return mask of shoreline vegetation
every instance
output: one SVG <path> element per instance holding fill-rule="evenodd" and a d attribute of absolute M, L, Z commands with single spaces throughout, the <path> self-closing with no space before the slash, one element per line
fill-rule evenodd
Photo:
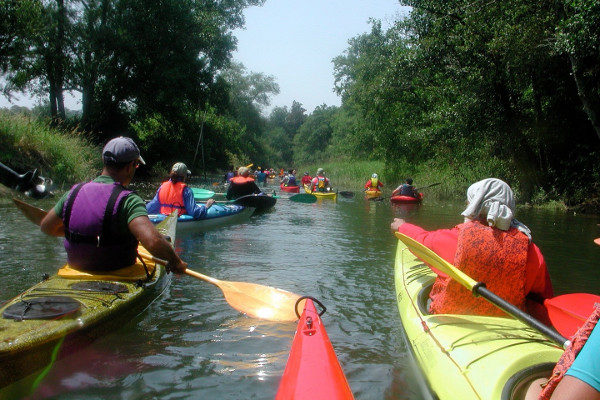
<path fill-rule="evenodd" d="M 45 176 L 51 177 L 55 181 L 57 193 L 66 190 L 73 183 L 95 177 L 101 168 L 99 154 L 101 150 L 86 135 L 75 130 L 67 130 L 51 127 L 50 123 L 36 117 L 0 112 L 0 145 L 3 149 L 2 162 L 21 173 L 36 168 Z M 466 188 L 472 183 L 487 176 L 483 167 L 473 168 L 469 165 L 437 165 L 433 160 L 420 165 L 413 165 L 404 169 L 400 166 L 386 166 L 383 161 L 342 159 L 334 161 L 301 165 L 296 168 L 299 179 L 306 171 L 313 177 L 318 167 L 324 168 L 327 175 L 338 190 L 351 190 L 358 194 L 362 192 L 363 186 L 373 173 L 378 173 L 385 184 L 384 193 L 390 192 L 408 176 L 412 177 L 417 188 L 439 182 L 443 184 L 427 190 L 428 197 L 441 201 L 463 198 Z M 548 209 L 589 213 L 600 213 L 600 199 L 569 207 L 562 200 L 548 200 L 541 193 L 533 201 L 519 204 L 523 206 L 533 206 Z M 146 181 L 154 181 L 164 176 L 155 175 L 156 168 L 149 167 L 150 176 L 138 177 L 138 185 Z M 0 197 L 9 198 L 18 193 L 0 185 Z M 394 172 L 404 170 L 409 173 Z M 221 175 L 220 171 L 214 174 Z"/>

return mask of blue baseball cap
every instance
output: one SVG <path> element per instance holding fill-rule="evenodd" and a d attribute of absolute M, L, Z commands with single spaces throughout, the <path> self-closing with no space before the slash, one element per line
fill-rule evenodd
<path fill-rule="evenodd" d="M 139 148 L 132 139 L 128 137 L 121 136 L 116 138 L 111 139 L 104 147 L 102 155 L 104 164 L 113 164 L 126 163 L 137 160 L 144 166 L 145 162 L 140 154 Z"/>

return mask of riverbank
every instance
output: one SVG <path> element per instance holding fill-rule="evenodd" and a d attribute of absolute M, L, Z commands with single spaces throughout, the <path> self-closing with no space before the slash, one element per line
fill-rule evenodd
<path fill-rule="evenodd" d="M 2 157 L 0 161 L 19 173 L 23 173 L 37 168 L 42 176 L 51 178 L 58 187 L 93 178 L 101 168 L 101 161 L 98 156 L 100 150 L 82 133 L 71 131 L 67 131 L 51 127 L 49 123 L 41 119 L 20 114 L 15 114 L 5 111 L 0 111 L 0 147 L 2 151 Z M 4 196 L 7 191 L 0 191 L 0 196 Z"/>

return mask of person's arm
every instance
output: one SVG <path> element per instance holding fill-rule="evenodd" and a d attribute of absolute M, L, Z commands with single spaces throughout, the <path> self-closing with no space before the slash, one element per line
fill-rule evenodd
<path fill-rule="evenodd" d="M 146 206 L 148 213 L 152 214 L 156 214 L 160 213 L 160 206 L 159 197 L 160 187 L 158 188 L 156 192 L 154 197 Z"/>
<path fill-rule="evenodd" d="M 54 209 L 51 209 L 46 215 L 43 219 L 40 224 L 40 228 L 42 232 L 51 236 L 59 237 L 64 236 L 64 227 L 62 219 L 57 215 Z"/>
<path fill-rule="evenodd" d="M 188 264 L 179 258 L 171 245 L 160 233 L 152 223 L 147 216 L 140 216 L 131 220 L 128 225 L 130 231 L 145 248 L 154 256 L 168 261 L 170 269 L 174 272 L 179 273 L 184 273 Z"/>

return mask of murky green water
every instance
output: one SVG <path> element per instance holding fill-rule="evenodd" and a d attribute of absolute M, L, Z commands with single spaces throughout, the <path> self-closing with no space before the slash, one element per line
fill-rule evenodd
<path fill-rule="evenodd" d="M 434 204 L 427 200 L 420 206 L 393 207 L 389 202 L 370 202 L 358 197 L 302 205 L 281 198 L 272 212 L 252 217 L 248 223 L 177 238 L 177 249 L 193 269 L 221 279 L 260 283 L 316 297 L 329 308 L 323 319 L 356 399 L 420 399 L 419 390 L 411 385 L 413 373 L 407 366 L 407 354 L 402 343 L 393 285 L 393 260 L 396 242 L 388 227 L 395 215 L 430 229 L 448 227 L 460 222 L 461 204 Z M 224 399 L 270 399 L 274 397 L 297 323 L 270 323 L 248 318 L 230 308 L 218 288 L 186 276 L 176 276 L 164 293 L 143 312 L 120 329 L 56 363 L 31 398 L 90 399 L 168 399 L 191 398 Z M 600 235 L 599 216 L 584 216 L 534 210 L 519 210 L 518 217 L 532 229 L 535 241 L 545 254 L 557 294 L 577 291 L 599 293 L 600 275 L 597 268 L 600 248 L 591 242 Z M 44 236 L 12 207 L 0 207 L 0 272 L 4 279 L 0 301 L 9 299 L 40 280 L 43 273 L 54 273 L 65 257 L 60 240 Z"/>

